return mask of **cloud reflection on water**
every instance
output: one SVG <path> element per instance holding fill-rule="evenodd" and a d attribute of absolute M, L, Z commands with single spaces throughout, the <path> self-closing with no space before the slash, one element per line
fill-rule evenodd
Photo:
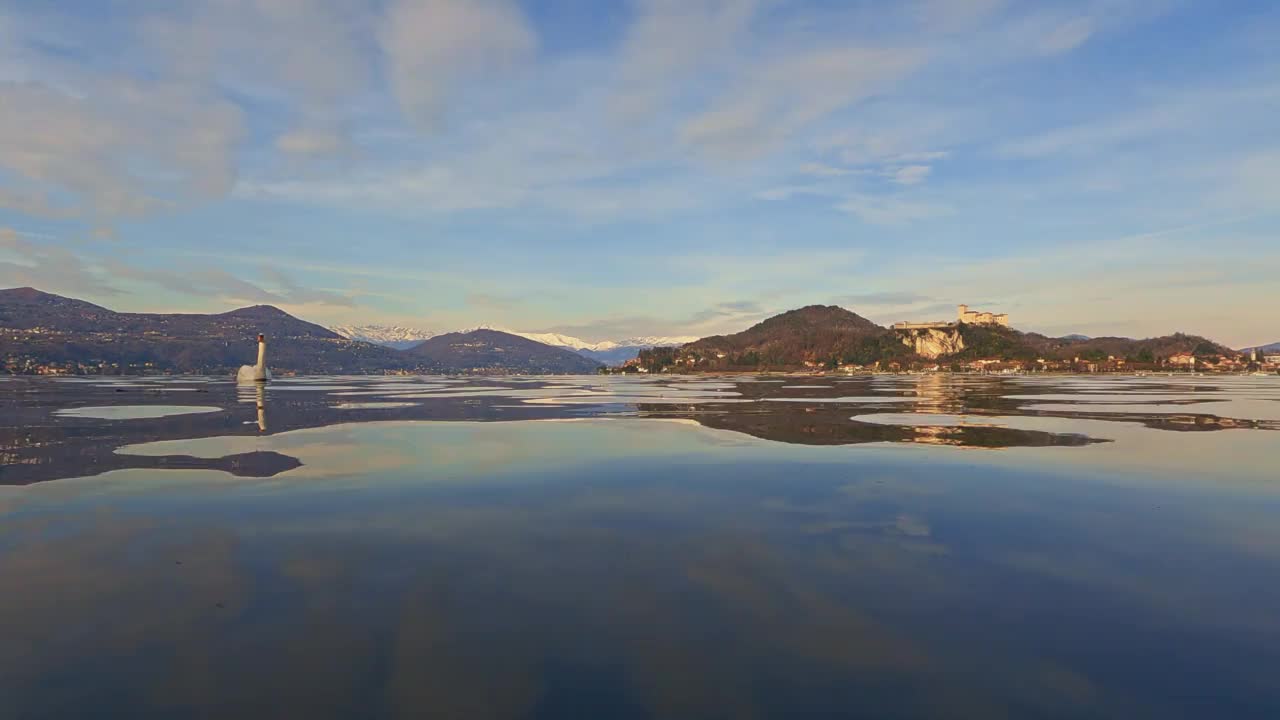
<path fill-rule="evenodd" d="M 205 708 L 224 716 L 268 715 L 283 706 L 312 718 L 368 712 L 390 716 L 539 717 L 572 700 L 604 717 L 818 714 L 853 707 L 911 717 L 1085 714 L 1177 715 L 1181 701 L 1162 692 L 1172 683 L 1200 683 L 1215 695 L 1265 698 L 1275 660 L 1280 544 L 1241 552 L 1238 528 L 1266 528 L 1277 502 L 1275 489 L 1233 498 L 1194 478 L 1153 491 L 1047 470 L 1040 458 L 1085 456 L 1078 448 L 975 455 L 785 445 L 698 427 L 690 420 L 588 419 L 567 422 L 354 424 L 255 437 L 191 440 L 184 449 L 217 457 L 255 443 L 305 459 L 303 468 L 270 481 L 209 482 L 215 476 L 193 473 L 186 482 L 151 483 L 148 472 L 121 470 L 98 478 L 31 485 L 0 526 L 0 579 L 22 579 L 24 592 L 0 596 L 0 670 L 9 710 L 71 709 L 109 702 L 137 717 Z M 1131 425 L 1131 432 L 1178 441 L 1178 435 Z M 182 441 L 128 449 L 168 454 Z M 115 484 L 112 494 L 85 490 Z"/>

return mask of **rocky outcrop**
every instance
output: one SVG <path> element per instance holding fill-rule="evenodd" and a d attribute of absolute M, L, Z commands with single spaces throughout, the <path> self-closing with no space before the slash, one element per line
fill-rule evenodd
<path fill-rule="evenodd" d="M 903 343 L 918 355 L 932 359 L 947 355 L 958 353 L 966 347 L 963 338 L 957 326 L 947 328 L 921 328 L 899 329 L 895 330 Z"/>

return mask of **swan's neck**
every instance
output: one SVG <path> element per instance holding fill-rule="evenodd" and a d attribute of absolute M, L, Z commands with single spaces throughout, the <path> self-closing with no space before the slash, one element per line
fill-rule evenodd
<path fill-rule="evenodd" d="M 265 368 L 265 359 L 266 345 L 265 341 L 259 341 L 258 346 L 258 355 L 256 367 L 257 369 L 261 369 Z"/>

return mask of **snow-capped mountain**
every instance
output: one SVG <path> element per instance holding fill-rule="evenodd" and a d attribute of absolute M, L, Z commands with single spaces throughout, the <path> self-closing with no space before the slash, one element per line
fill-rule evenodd
<path fill-rule="evenodd" d="M 348 325 L 331 327 L 330 330 L 346 338 L 381 345 L 398 349 L 406 349 L 417 345 L 426 340 L 436 336 L 435 332 L 400 326 L 372 325 L 361 325 L 357 326 Z"/>
<path fill-rule="evenodd" d="M 467 332 L 479 329 L 490 329 L 505 332 L 548 345 L 573 351 L 588 358 L 605 363 L 616 364 L 635 357 L 640 350 L 653 347 L 682 345 L 700 339 L 693 336 L 642 336 L 592 342 L 559 333 L 526 333 L 487 325 L 458 331 Z M 336 326 L 329 329 L 344 337 L 399 349 L 408 349 L 442 333 L 407 327 L 369 324 Z"/>
<path fill-rule="evenodd" d="M 654 336 L 644 336 L 627 338 L 619 340 L 609 340 L 590 342 L 574 337 L 556 333 L 534 333 L 512 332 L 520 336 L 546 344 L 580 351 L 585 350 L 601 352 L 626 347 L 640 348 L 662 346 L 678 346 L 701 339 L 693 336 L 674 336 L 670 337 Z"/>
<path fill-rule="evenodd" d="M 632 337 L 619 340 L 609 340 L 590 342 L 574 337 L 556 333 L 525 333 L 515 332 L 513 333 L 534 341 L 571 350 L 591 359 L 608 364 L 618 364 L 635 357 L 640 350 L 658 346 L 676 346 L 695 341 L 698 337 L 680 336 L 669 337 L 653 336 Z"/>

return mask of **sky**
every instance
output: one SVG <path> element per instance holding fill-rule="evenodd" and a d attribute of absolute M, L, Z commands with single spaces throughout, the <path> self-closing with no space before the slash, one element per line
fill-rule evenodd
<path fill-rule="evenodd" d="M 1152 336 L 1186 330 L 1239 346 L 1280 340 L 1280 6 L 1269 1 L 757 0 L 0 0 L 0 287 L 28 285 L 127 311 L 219 311 L 266 302 L 319 324 L 397 324 L 439 331 L 486 325 L 599 340 L 641 335 L 703 335 L 740 330 L 774 313 L 810 304 L 837 304 L 877 321 L 953 319 L 957 303 L 1009 314 L 1014 327 L 1053 334 Z"/>

